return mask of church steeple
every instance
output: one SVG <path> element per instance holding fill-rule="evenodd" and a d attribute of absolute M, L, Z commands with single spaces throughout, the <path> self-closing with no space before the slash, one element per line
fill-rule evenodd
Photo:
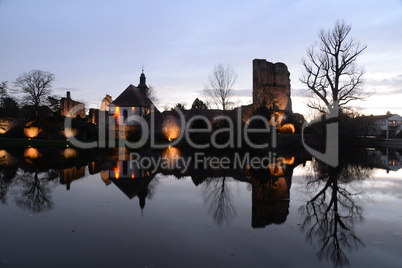
<path fill-rule="evenodd" d="M 144 72 L 144 66 L 142 66 L 142 72 L 140 76 L 140 82 L 138 86 L 136 87 L 141 88 L 148 88 L 146 84 L 146 78 Z"/>
<path fill-rule="evenodd" d="M 140 76 L 140 82 L 137 87 L 137 88 L 141 89 L 141 90 L 146 98 L 148 97 L 148 86 L 146 84 L 146 78 L 144 72 L 144 68 L 142 68 L 142 72 Z"/>

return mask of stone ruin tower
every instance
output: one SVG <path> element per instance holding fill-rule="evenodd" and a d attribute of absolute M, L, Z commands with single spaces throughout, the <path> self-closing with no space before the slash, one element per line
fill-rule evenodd
<path fill-rule="evenodd" d="M 264 59 L 253 59 L 253 105 L 260 105 L 264 100 L 268 108 L 272 108 L 277 111 L 281 111 L 287 113 L 292 113 L 292 107 L 290 95 L 290 74 L 286 65 L 280 62 L 274 63 L 269 62 Z"/>

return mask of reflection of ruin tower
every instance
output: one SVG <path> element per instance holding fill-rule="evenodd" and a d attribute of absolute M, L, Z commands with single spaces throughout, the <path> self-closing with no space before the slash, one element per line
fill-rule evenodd
<path fill-rule="evenodd" d="M 292 112 L 292 108 L 290 96 L 290 80 L 289 78 L 290 74 L 287 67 L 284 63 L 273 63 L 269 62 L 264 59 L 253 59 L 253 104 L 258 105 L 264 101 L 268 107 L 279 111 Z"/>

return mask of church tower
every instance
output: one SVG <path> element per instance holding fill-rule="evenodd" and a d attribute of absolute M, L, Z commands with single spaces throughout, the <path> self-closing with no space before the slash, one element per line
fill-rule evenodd
<path fill-rule="evenodd" d="M 144 73 L 144 70 L 142 70 L 142 72 L 140 76 L 140 82 L 137 87 L 138 88 L 140 89 L 146 99 L 148 96 L 148 86 L 146 84 L 146 77 Z"/>

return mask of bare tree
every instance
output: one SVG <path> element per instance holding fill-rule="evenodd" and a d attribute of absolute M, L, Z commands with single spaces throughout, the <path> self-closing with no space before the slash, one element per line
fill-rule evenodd
<path fill-rule="evenodd" d="M 214 104 L 218 107 L 221 106 L 223 110 L 226 110 L 230 104 L 229 100 L 232 95 L 232 88 L 238 77 L 237 73 L 234 70 L 229 64 L 225 66 L 221 63 L 214 67 L 213 71 L 209 77 L 207 86 L 204 90 L 204 94 L 208 101 Z"/>
<path fill-rule="evenodd" d="M 310 91 L 314 93 L 308 104 L 309 107 L 324 112 L 331 105 L 338 103 L 338 108 L 345 108 L 348 103 L 355 100 L 361 100 L 367 97 L 367 93 L 363 92 L 361 87 L 362 83 L 363 70 L 356 66 L 356 58 L 365 50 L 367 46 L 354 41 L 352 38 L 347 38 L 352 26 L 346 25 L 344 21 L 337 21 L 333 29 L 326 31 L 322 29 L 318 34 L 319 40 L 319 44 L 315 43 L 307 52 L 307 57 L 302 60 L 304 68 L 304 73 L 300 81 L 307 86 Z"/>
<path fill-rule="evenodd" d="M 52 89 L 51 89 L 53 81 L 55 80 L 55 76 L 51 73 L 38 70 L 31 70 L 30 72 L 21 74 L 14 83 L 17 88 L 16 92 L 21 93 L 25 95 L 25 99 L 27 103 L 33 105 L 35 111 L 35 115 L 38 116 L 38 110 L 40 105 L 46 102 L 48 96 L 52 93 Z"/>
<path fill-rule="evenodd" d="M 2 108 L 4 101 L 4 99 L 8 97 L 7 88 L 8 90 L 8 82 L 6 81 L 4 81 L 0 83 L 0 105 Z"/>
<path fill-rule="evenodd" d="M 146 97 L 154 103 L 154 104 L 158 102 L 159 101 L 156 94 L 156 90 L 154 86 L 151 85 L 147 88 L 149 89 L 145 92 L 147 92 L 147 96 Z"/>

